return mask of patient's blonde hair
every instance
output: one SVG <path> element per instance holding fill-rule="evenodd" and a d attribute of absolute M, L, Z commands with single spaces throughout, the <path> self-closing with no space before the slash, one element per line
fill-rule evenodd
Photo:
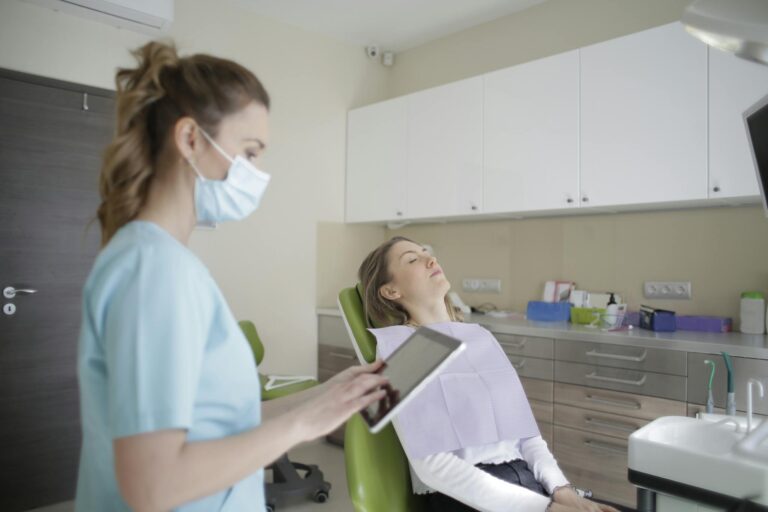
<path fill-rule="evenodd" d="M 358 271 L 358 277 L 362 287 L 362 297 L 365 314 L 373 325 L 379 327 L 408 324 L 410 320 L 410 316 L 405 308 L 397 302 L 384 298 L 381 293 L 381 287 L 392 281 L 393 277 L 389 269 L 389 253 L 395 244 L 402 241 L 418 243 L 404 237 L 398 236 L 392 238 L 375 249 L 364 259 Z M 445 301 L 449 316 L 452 321 L 463 321 L 463 316 L 451 303 L 446 294 Z"/>

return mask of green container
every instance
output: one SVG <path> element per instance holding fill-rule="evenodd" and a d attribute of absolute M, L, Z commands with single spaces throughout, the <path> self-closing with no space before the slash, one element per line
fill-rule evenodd
<path fill-rule="evenodd" d="M 605 313 L 606 309 L 604 308 L 593 308 L 573 307 L 571 310 L 571 323 L 583 325 L 596 324 L 599 322 L 600 314 Z"/>

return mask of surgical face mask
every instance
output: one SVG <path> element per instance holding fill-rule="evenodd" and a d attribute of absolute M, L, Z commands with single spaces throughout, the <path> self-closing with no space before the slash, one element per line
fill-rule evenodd
<path fill-rule="evenodd" d="M 233 158 L 224 151 L 202 128 L 201 132 L 206 138 L 230 163 L 227 175 L 224 180 L 212 180 L 204 178 L 201 172 L 192 161 L 188 160 L 197 175 L 195 185 L 195 199 L 196 218 L 198 222 L 215 223 L 233 220 L 242 220 L 256 210 L 258 206 L 270 180 L 270 175 L 259 170 L 247 160 L 239 155 Z"/>

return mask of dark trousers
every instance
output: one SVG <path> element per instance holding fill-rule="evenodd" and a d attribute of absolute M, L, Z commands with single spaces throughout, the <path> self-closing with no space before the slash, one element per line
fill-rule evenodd
<path fill-rule="evenodd" d="M 489 464 L 481 463 L 476 465 L 476 467 L 504 481 L 521 486 L 548 497 L 549 495 L 540 483 L 536 479 L 524 460 L 519 459 L 514 461 L 497 464 Z M 476 510 L 446 495 L 436 492 L 427 495 L 427 510 L 430 512 L 470 512 Z"/>

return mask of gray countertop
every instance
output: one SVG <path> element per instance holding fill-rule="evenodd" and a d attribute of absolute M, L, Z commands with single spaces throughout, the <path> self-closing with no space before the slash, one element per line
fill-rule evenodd
<path fill-rule="evenodd" d="M 481 324 L 496 333 L 545 337 L 566 340 L 596 342 L 703 353 L 716 354 L 724 350 L 734 356 L 763 359 L 768 359 L 768 337 L 761 335 L 751 335 L 739 333 L 715 333 L 688 331 L 664 332 L 654 332 L 637 328 L 626 330 L 606 331 L 566 322 L 536 322 L 523 319 L 500 318 L 474 314 L 467 317 L 466 321 Z"/>
<path fill-rule="evenodd" d="M 726 351 L 733 356 L 762 359 L 768 359 L 768 336 L 737 333 L 713 333 L 689 331 L 678 331 L 669 333 L 653 332 L 637 328 L 610 332 L 566 322 L 537 322 L 514 318 L 502 318 L 473 314 L 467 316 L 466 321 L 481 324 L 496 333 L 542 337 L 566 340 L 596 342 L 703 353 L 715 354 Z M 334 308 L 323 308 L 316 311 L 318 315 L 340 316 L 339 310 Z"/>

